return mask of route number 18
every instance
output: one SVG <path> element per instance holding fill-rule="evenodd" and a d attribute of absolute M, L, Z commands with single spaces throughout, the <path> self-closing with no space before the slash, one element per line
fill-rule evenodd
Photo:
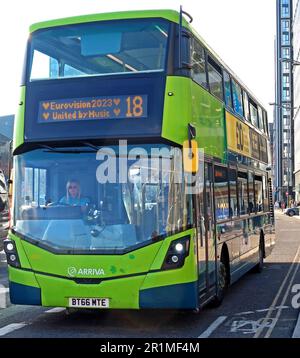
<path fill-rule="evenodd" d="M 133 97 L 129 97 L 126 99 L 127 105 L 127 110 L 126 117 L 139 117 L 143 115 L 143 100 L 141 96 L 137 96 Z"/>

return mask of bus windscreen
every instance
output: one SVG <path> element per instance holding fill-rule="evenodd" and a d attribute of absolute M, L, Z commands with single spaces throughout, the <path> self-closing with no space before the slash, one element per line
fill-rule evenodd
<path fill-rule="evenodd" d="M 127 73 L 162 71 L 166 68 L 166 58 L 169 29 L 169 23 L 161 19 L 142 19 L 138 20 L 125 20 L 85 23 L 47 29 L 38 31 L 32 34 L 29 56 L 29 81 L 39 80 L 101 75 L 120 73 Z"/>

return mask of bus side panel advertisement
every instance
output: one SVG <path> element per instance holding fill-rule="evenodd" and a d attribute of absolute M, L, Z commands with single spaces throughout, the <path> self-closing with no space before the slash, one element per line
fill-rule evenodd
<path fill-rule="evenodd" d="M 227 137 L 228 149 L 230 150 L 249 157 L 251 156 L 250 145 L 250 128 L 232 115 L 226 111 L 226 117 Z"/>

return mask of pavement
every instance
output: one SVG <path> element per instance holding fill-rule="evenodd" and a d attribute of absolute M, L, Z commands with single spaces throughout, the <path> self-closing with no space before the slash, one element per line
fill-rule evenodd
<path fill-rule="evenodd" d="M 7 267 L 6 256 L 4 252 L 5 251 L 0 251 L 0 309 L 6 308 L 11 305 L 10 304 L 9 296 L 8 281 L 8 276 Z"/>

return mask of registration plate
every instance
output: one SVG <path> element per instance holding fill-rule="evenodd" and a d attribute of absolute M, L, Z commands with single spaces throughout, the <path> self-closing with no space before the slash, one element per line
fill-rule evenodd
<path fill-rule="evenodd" d="M 109 298 L 69 298 L 69 307 L 86 308 L 109 308 Z"/>

